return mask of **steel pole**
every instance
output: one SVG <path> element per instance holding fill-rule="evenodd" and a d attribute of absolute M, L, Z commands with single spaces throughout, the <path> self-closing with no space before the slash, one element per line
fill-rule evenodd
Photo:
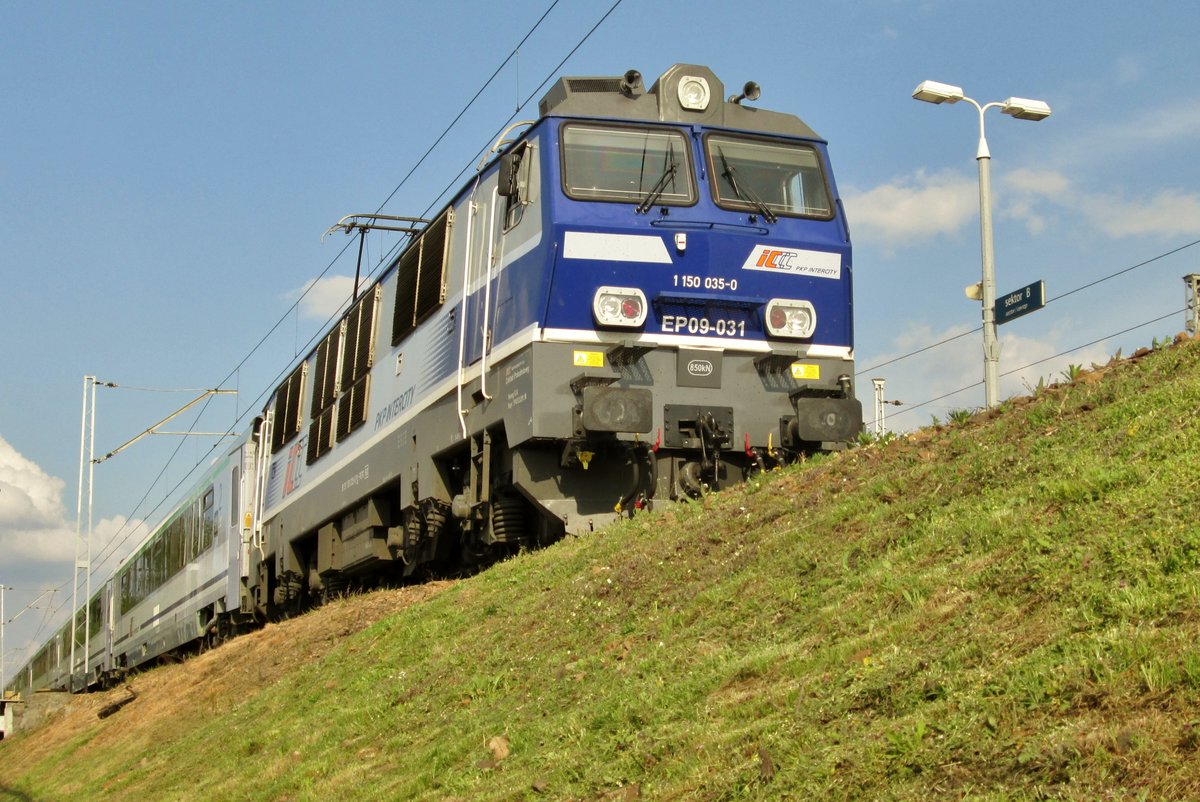
<path fill-rule="evenodd" d="M 876 436 L 882 436 L 885 432 L 884 390 L 885 386 L 885 380 L 881 378 L 874 378 L 872 381 L 874 388 L 874 407 L 875 429 Z"/>
<path fill-rule="evenodd" d="M 4 639 L 5 617 L 4 597 L 6 588 L 3 584 L 0 584 L 0 700 L 5 699 L 4 692 L 6 678 L 4 652 L 5 646 Z"/>
<path fill-rule="evenodd" d="M 94 455 L 95 413 L 96 415 L 95 396 L 96 381 L 93 380 L 91 388 L 91 418 L 89 430 L 88 487 L 88 508 L 86 556 L 84 614 L 84 648 L 83 689 L 86 690 L 87 685 L 90 656 L 90 607 L 91 585 L 91 566 L 93 531 L 94 471 L 96 462 Z"/>
<path fill-rule="evenodd" d="M 995 408 L 999 403 L 999 356 L 1000 348 L 996 333 L 995 310 L 996 295 L 994 253 L 990 193 L 990 155 L 984 132 L 984 111 L 993 103 L 979 109 L 980 135 L 977 157 L 979 178 L 982 278 L 982 319 L 984 366 L 985 403 L 987 408 Z"/>
<path fill-rule="evenodd" d="M 81 563 L 82 517 L 85 469 L 85 461 L 87 457 L 88 391 L 96 377 L 85 374 L 83 381 L 81 421 L 79 476 L 77 491 L 76 546 L 72 576 L 73 576 L 71 600 L 70 621 L 71 642 L 68 659 L 69 665 L 67 674 L 68 680 L 68 690 L 73 691 L 73 676 L 75 660 L 76 641 L 75 612 L 77 608 L 79 577 L 79 571 Z"/>

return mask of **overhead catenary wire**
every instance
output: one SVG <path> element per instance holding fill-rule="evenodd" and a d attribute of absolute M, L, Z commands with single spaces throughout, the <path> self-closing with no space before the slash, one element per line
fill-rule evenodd
<path fill-rule="evenodd" d="M 1047 299 L 1045 303 L 1046 306 L 1079 292 L 1093 287 L 1142 267 L 1146 266 L 1200 244 L 1200 240 L 1195 240 L 1125 268 L 1116 271 L 1090 282 Z M 855 375 L 860 376 L 872 373 L 881 368 L 926 352 L 982 330 L 982 325 L 967 330 L 877 364 L 856 371 Z M 1109 335 L 1106 339 L 1116 335 Z"/>
<path fill-rule="evenodd" d="M 623 2 L 623 0 L 616 0 L 605 13 L 548 74 L 538 86 L 519 103 L 513 112 L 492 134 L 472 159 L 467 161 L 463 168 L 454 176 L 428 206 L 422 211 L 420 216 L 425 217 L 435 208 L 439 206 L 450 192 L 460 183 L 465 174 L 477 164 L 481 156 L 490 149 L 497 138 L 516 118 L 520 113 L 554 77 L 565 64 Z M 401 243 L 398 243 L 383 255 L 370 275 L 386 262 L 390 260 Z"/>
<path fill-rule="evenodd" d="M 561 1 L 553 0 L 537 21 L 464 107 L 379 206 L 378 211 L 385 207 L 511 60 Z M 133 521 L 138 521 L 138 512 L 177 457 L 184 444 L 181 440 L 166 461 L 156 477 L 120 527 L 100 550 L 90 569 L 94 576 L 141 527 L 125 528 Z M 223 386 L 233 375 L 240 375 L 240 371 L 299 307 L 312 288 L 332 270 L 353 243 L 349 239 L 346 244 L 305 288 L 294 301 L 217 386 Z M 578 42 L 531 95 L 509 118 L 509 123 L 539 90 L 550 81 L 554 74 L 584 44 L 624 0 L 617 0 Z M 197 461 L 144 517 L 149 518 L 157 513 L 189 479 L 219 445 L 213 445 L 203 459 Z M 234 433 L 289 368 L 285 367 L 233 423 L 225 433 Z M 340 315 L 340 307 L 310 338 L 303 349 L 297 347 L 297 353 L 304 350 L 319 338 L 325 327 Z M 425 213 L 439 202 L 475 161 L 473 158 L 430 206 Z M 197 413 L 192 425 L 193 428 L 212 402 L 209 397 Z M 381 256 L 378 266 L 389 260 L 394 252 L 395 248 Z M 58 613 L 67 602 L 65 601 L 47 615 Z M 57 590 L 65 589 L 73 580 L 67 580 Z M 488 143 L 496 138 L 493 134 Z"/>
<path fill-rule="evenodd" d="M 387 205 L 503 70 L 562 0 L 554 0 L 501 63 L 378 207 L 377 213 Z M 140 530 L 136 527 L 126 530 L 130 522 L 137 520 L 140 509 L 176 458 L 183 443 L 181 442 L 172 453 L 146 492 L 127 516 L 126 521 L 101 549 L 93 567 L 93 574 Z M 218 385 L 222 386 L 241 370 L 297 309 L 314 286 L 328 274 L 354 242 L 348 239 L 344 246 Z M 502 130 L 530 101 L 611 15 L 624 0 L 617 0 L 588 31 L 509 118 Z M 279 371 L 272 382 L 252 401 L 230 427 L 226 434 L 234 433 L 291 367 L 287 366 Z M 178 491 L 219 445 L 215 444 L 203 458 L 193 465 L 157 505 L 146 513 L 145 518 L 153 516 Z M 328 325 L 338 318 L 347 301 L 327 319 L 302 348 L 297 344 L 297 353 L 306 351 L 320 336 Z M 450 190 L 477 159 L 477 154 L 421 215 L 426 215 Z M 368 278 L 394 255 L 394 247 L 382 256 Z M 210 402 L 209 398 L 198 412 L 196 420 L 200 419 Z M 485 150 L 495 138 L 495 134 L 488 139 Z"/>
<path fill-rule="evenodd" d="M 1121 336 L 1180 314 L 1186 310 L 1178 309 L 1144 322 L 1104 336 L 1016 368 L 1003 372 L 1001 376 L 1009 376 L 1020 373 L 1030 368 L 1106 341 L 1115 337 Z M 979 381 L 916 404 L 906 404 L 904 409 L 892 414 L 892 418 L 927 406 L 980 386 L 983 382 Z"/>
<path fill-rule="evenodd" d="M 1047 300 L 1047 305 L 1125 274 L 1200 244 L 1200 240 L 1194 240 L 1171 250 L 1109 274 L 1053 297 Z M 547 78 L 534 90 L 497 131 L 489 140 L 490 141 L 514 119 L 520 111 L 549 81 L 557 71 L 587 40 L 612 13 L 621 4 L 622 0 L 617 0 L 600 19 L 551 72 Z M 240 370 L 253 355 L 270 337 L 278 328 L 298 307 L 307 291 L 315 284 L 315 280 L 302 294 L 248 352 L 221 383 L 222 384 L 234 375 L 239 374 Z M 873 372 L 881 368 L 920 354 L 970 335 L 979 331 L 981 327 L 974 328 L 948 337 L 936 342 L 857 372 L 857 375 Z M 135 519 L 138 511 L 150 493 L 177 455 L 183 443 L 180 443 L 170 457 L 146 493 L 127 517 L 127 522 Z M 906 405 L 906 409 L 895 414 L 902 414 L 930 404 L 980 385 L 978 382 L 946 394 L 914 405 Z M 109 549 L 114 552 L 121 545 L 128 540 L 129 534 L 118 543 L 117 538 L 123 530 L 118 530 L 110 540 L 109 544 L 101 550 L 101 556 L 97 561 L 97 566 L 101 565 L 113 555 L 105 553 L 104 549 Z M 453 121 L 451 127 L 458 122 L 469 107 L 475 101 L 512 57 L 511 53 L 479 91 Z M 414 167 L 388 196 L 379 208 L 382 209 L 398 191 L 413 173 L 417 166 L 432 152 L 432 148 L 425 153 Z M 1073 351 L 1145 326 L 1162 319 L 1154 320 L 1099 339 L 1090 343 L 1075 348 L 1058 355 L 1064 355 Z M 456 185 L 471 165 L 475 163 L 475 159 L 471 159 L 467 164 L 438 196 L 438 201 Z M 327 274 L 336 262 L 340 260 L 352 242 L 348 242 L 326 266 L 318 276 L 318 280 Z M 311 345 L 328 324 L 340 314 L 340 308 L 326 322 L 309 340 L 306 346 Z M 163 501 L 146 515 L 151 515 L 160 508 L 166 497 L 170 497 L 186 480 L 190 472 L 167 494 Z M 556 6 L 559 0 L 555 0 L 523 40 L 522 45 L 551 10 Z M 260 402 L 267 393 L 266 388 L 248 407 L 246 414 Z M 125 386 L 130 389 L 141 389 L 149 391 L 170 392 L 175 391 L 168 388 L 146 388 Z M 1007 371 L 1005 375 L 1027 369 L 1033 365 L 1028 365 L 1013 371 Z M 277 380 L 287 371 L 286 367 L 275 376 Z M 242 418 L 238 419 L 229 431 L 234 431 Z M 436 201 L 422 213 L 426 214 L 436 205 Z M 207 406 L 207 401 L 197 416 L 197 421 Z M 443 139 L 450 127 L 439 137 L 439 142 Z M 391 255 L 389 254 L 381 257 L 380 264 Z M 190 470 L 194 471 L 204 461 L 202 460 Z M 1046 360 L 1055 358 L 1050 356 Z"/>
<path fill-rule="evenodd" d="M 526 42 L 561 0 L 554 0 L 517 46 L 485 82 L 476 93 L 377 208 L 376 214 L 384 208 L 470 108 L 512 58 L 517 49 Z M 353 241 L 347 241 L 343 247 L 237 364 L 220 384 L 224 384 L 229 378 L 238 373 L 289 317 L 298 311 L 300 304 L 316 284 L 329 273 L 350 247 Z M 171 455 L 150 487 L 127 517 L 127 521 L 135 519 L 139 510 L 178 453 L 178 447 Z M 322 325 L 301 348 L 297 336 L 296 353 L 306 350 L 327 326 L 340 315 L 344 303 Z M 170 498 L 204 460 L 200 460 L 184 477 L 146 516 L 152 515 L 160 509 L 166 498 Z M 246 415 L 264 398 L 269 390 L 265 389 L 248 405 L 246 412 L 235 420 L 229 431 L 234 432 Z M 128 541 L 130 534 L 117 541 L 123 530 L 118 530 L 110 541 L 114 552 Z M 277 374 L 272 384 L 276 383 L 288 371 L 286 367 Z M 105 554 L 103 558 L 96 561 L 100 565 L 112 554 Z M 208 407 L 207 401 L 199 414 Z"/>

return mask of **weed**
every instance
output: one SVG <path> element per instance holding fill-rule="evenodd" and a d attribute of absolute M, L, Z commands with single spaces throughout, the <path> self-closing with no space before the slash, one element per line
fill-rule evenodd
<path fill-rule="evenodd" d="M 949 422 L 956 424 L 963 424 L 969 421 L 975 413 L 975 410 L 965 409 L 956 409 L 949 412 L 948 417 Z"/>
<path fill-rule="evenodd" d="M 1039 377 L 1036 385 L 1030 385 L 1027 380 L 1023 380 L 1023 384 L 1030 395 L 1036 398 L 1042 395 L 1049 387 L 1046 377 Z"/>
<path fill-rule="evenodd" d="M 918 771 L 921 766 L 918 757 L 924 743 L 927 733 L 927 725 L 923 719 L 918 718 L 916 722 L 910 727 L 906 727 L 886 733 L 887 744 L 885 748 L 885 754 L 892 763 L 904 772 Z"/>

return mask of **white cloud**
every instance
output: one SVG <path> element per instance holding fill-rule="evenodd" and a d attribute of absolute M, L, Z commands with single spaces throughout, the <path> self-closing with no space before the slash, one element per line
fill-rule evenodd
<path fill-rule="evenodd" d="M 308 281 L 301 287 L 288 293 L 288 300 L 299 300 L 299 313 L 303 318 L 318 320 L 324 322 L 334 317 L 347 306 L 354 287 L 354 277 L 336 275 Z"/>
<path fill-rule="evenodd" d="M 1140 148 L 1176 144 L 1192 144 L 1200 135 L 1200 103 L 1194 98 L 1184 98 L 1157 106 L 1123 115 L 1115 121 L 1098 129 L 1096 138 L 1102 138 L 1119 147 Z"/>
<path fill-rule="evenodd" d="M 1171 188 L 1161 189 L 1150 195 L 1124 197 L 1114 192 L 1092 192 L 1085 190 L 1058 171 L 1017 169 L 1004 177 L 1007 198 L 1003 215 L 1025 220 L 1031 231 L 1037 233 L 1045 229 L 1044 215 L 1039 211 L 1047 204 L 1081 214 L 1093 228 L 1112 238 L 1147 235 L 1184 236 L 1200 234 L 1200 193 Z"/>
<path fill-rule="evenodd" d="M 68 611 L 72 598 L 72 568 L 76 554 L 76 525 L 63 504 L 64 481 L 48 474 L 0 436 L 0 579 L 7 587 L 6 672 L 11 676 L 69 616 Z M 144 540 L 147 533 L 144 522 L 117 516 L 96 521 L 92 533 L 93 593 L 125 557 Z M 85 592 L 81 581 L 79 593 Z"/>
<path fill-rule="evenodd" d="M 0 436 L 0 552 L 5 556 L 5 562 L 74 560 L 75 526 L 68 524 L 62 501 L 64 482 L 47 474 L 37 465 L 23 456 Z"/>
<path fill-rule="evenodd" d="M 1080 142 L 1074 152 L 1091 152 L 1094 159 L 1104 159 L 1106 170 L 1087 169 L 1088 183 L 1081 182 L 1062 170 L 1019 168 L 1004 170 L 996 179 L 992 205 L 997 219 L 1021 220 L 1032 234 L 1061 233 L 1056 226 L 1083 223 L 1096 233 L 1115 239 L 1140 236 L 1178 237 L 1200 235 L 1200 191 L 1170 186 L 1147 190 L 1135 185 L 1136 176 L 1122 175 L 1111 158 L 1112 147 L 1162 147 L 1200 137 L 1200 103 L 1183 101 L 1140 117 L 1134 122 L 1124 121 L 1106 126 L 1093 135 L 1109 145 L 1095 150 Z M 852 230 L 859 245 L 871 245 L 887 252 L 957 232 L 977 221 L 979 210 L 977 177 L 950 170 L 933 174 L 919 170 L 862 192 L 848 190 L 845 201 Z"/>
<path fill-rule="evenodd" d="M 1057 327 L 1045 339 L 1034 339 L 1001 332 L 999 339 L 1001 344 L 1001 373 L 1016 370 L 1015 374 L 1001 377 L 1001 398 L 1026 394 L 1043 380 L 1047 383 L 1063 381 L 1071 365 L 1089 369 L 1095 364 L 1108 363 L 1111 354 L 1102 343 L 1059 356 L 1064 347 L 1075 346 L 1064 346 L 1064 342 L 1070 335 L 1073 327 L 1068 322 Z"/>
<path fill-rule="evenodd" d="M 1019 168 L 1006 173 L 1004 180 L 1005 185 L 1026 194 L 1044 197 L 1064 196 L 1072 191 L 1070 181 L 1066 176 L 1059 172 L 1051 170 L 1035 170 L 1027 168 Z"/>
<path fill-rule="evenodd" d="M 1081 175 L 1089 175 L 1111 183 L 1144 186 L 1152 176 L 1139 171 L 1131 172 L 1129 165 L 1147 165 L 1147 159 L 1179 162 L 1190 158 L 1195 142 L 1200 136 L 1200 96 L 1182 96 L 1174 100 L 1157 101 L 1150 105 L 1122 105 L 1119 112 L 1108 111 L 1091 120 L 1084 120 L 1067 135 L 1058 138 L 1041 150 L 1038 157 L 1041 163 L 1053 164 Z M 1087 110 L 1078 107 L 1074 114 L 1081 117 Z"/>
<path fill-rule="evenodd" d="M 857 237 L 862 231 L 864 240 L 877 240 L 876 245 L 886 248 L 909 244 L 956 231 L 978 217 L 978 180 L 951 171 L 929 174 L 921 170 L 862 193 L 846 196 L 845 203 L 850 223 Z"/>
<path fill-rule="evenodd" d="M 73 563 L 76 549 L 76 523 L 68 517 L 62 498 L 64 487 L 63 480 L 49 475 L 39 466 L 19 453 L 10 443 L 0 436 L 0 551 L 5 565 L 60 562 Z M 122 516 L 101 520 L 93 525 L 93 556 L 99 556 L 101 546 L 120 534 L 123 543 L 116 556 L 123 557 L 146 535 L 141 521 L 128 521 Z"/>
<path fill-rule="evenodd" d="M 1081 210 L 1089 217 L 1095 226 L 1114 238 L 1145 235 L 1188 236 L 1200 233 L 1200 193 L 1188 192 L 1168 187 L 1148 197 L 1129 198 L 1101 195 L 1084 195 L 1078 199 Z"/>

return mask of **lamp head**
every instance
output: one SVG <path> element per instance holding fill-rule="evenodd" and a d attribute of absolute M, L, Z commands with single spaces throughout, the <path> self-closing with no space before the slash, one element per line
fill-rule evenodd
<path fill-rule="evenodd" d="M 965 98 L 962 87 L 927 80 L 922 82 L 917 86 L 912 95 L 914 99 L 937 104 L 946 103 L 953 104 Z"/>
<path fill-rule="evenodd" d="M 1051 115 L 1051 108 L 1045 101 L 1015 97 L 1011 97 L 1004 101 L 1001 109 L 1002 113 L 1010 115 L 1017 119 L 1039 121 Z"/>

